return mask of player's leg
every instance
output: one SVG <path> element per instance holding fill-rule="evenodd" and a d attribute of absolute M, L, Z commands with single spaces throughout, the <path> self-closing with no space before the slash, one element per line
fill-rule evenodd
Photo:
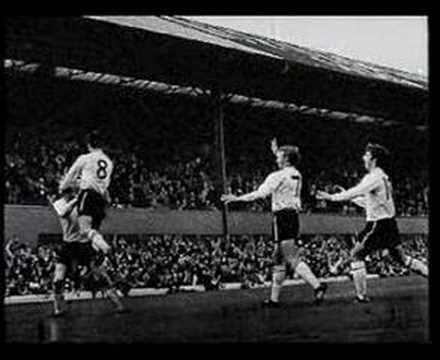
<path fill-rule="evenodd" d="M 83 191 L 79 196 L 78 219 L 79 226 L 81 235 L 88 240 L 97 247 L 102 246 L 105 242 L 102 235 L 98 230 L 102 221 L 105 216 L 105 203 L 103 198 L 98 194 L 93 191 L 87 190 L 89 191 Z"/>
<path fill-rule="evenodd" d="M 282 285 L 285 279 L 286 267 L 282 253 L 280 244 L 278 240 L 279 236 L 276 216 L 274 216 L 272 224 L 272 234 L 275 244 L 274 251 L 272 257 L 273 266 L 272 271 L 272 275 L 271 292 L 270 299 L 264 301 L 262 306 L 269 307 L 279 307 L 279 297 Z"/>
<path fill-rule="evenodd" d="M 425 263 L 420 260 L 410 256 L 406 254 L 401 244 L 398 244 L 389 250 L 390 252 L 390 256 L 399 263 L 403 266 L 411 270 L 416 273 L 425 277 L 428 277 L 429 273 L 428 267 Z"/>
<path fill-rule="evenodd" d="M 115 307 L 118 312 L 124 312 L 125 308 L 122 303 L 113 282 L 110 277 L 108 273 L 105 269 L 103 265 L 97 265 L 92 268 L 100 282 L 104 284 L 103 289 L 105 293 L 110 301 Z"/>
<path fill-rule="evenodd" d="M 406 254 L 402 246 L 399 232 L 396 220 L 391 218 L 387 223 L 384 235 L 388 244 L 389 251 L 391 257 L 403 266 L 422 276 L 427 277 L 429 273 L 428 266 L 423 262 L 417 259 Z"/>
<path fill-rule="evenodd" d="M 78 217 L 78 221 L 80 229 L 80 232 L 83 237 L 88 239 L 93 245 L 97 247 L 101 247 L 105 242 L 103 237 L 100 232 L 92 227 L 93 221 L 93 220 L 92 216 L 88 215 L 82 215 Z"/>
<path fill-rule="evenodd" d="M 356 300 L 359 302 L 369 302 L 369 298 L 367 296 L 367 273 L 364 259 L 367 254 L 376 249 L 377 242 L 380 237 L 380 228 L 381 226 L 379 222 L 367 222 L 365 229 L 360 233 L 358 241 L 353 248 L 351 252 L 351 262 L 350 266 L 356 294 Z"/>
<path fill-rule="evenodd" d="M 71 261 L 74 255 L 73 250 L 72 243 L 63 243 L 58 253 L 58 259 L 55 265 L 53 280 L 54 295 L 53 300 L 53 315 L 58 316 L 64 315 L 65 307 L 64 288 L 66 275 L 67 270 L 71 271 L 72 267 Z"/>
<path fill-rule="evenodd" d="M 285 278 L 286 270 L 286 266 L 283 260 L 279 244 L 276 244 L 273 256 L 272 278 L 271 287 L 271 294 L 269 299 L 264 301 L 263 304 L 264 307 L 279 307 L 279 298 L 281 289 Z"/>
<path fill-rule="evenodd" d="M 305 261 L 301 259 L 301 248 L 296 245 L 296 241 L 292 239 L 293 240 L 285 240 L 281 242 L 281 247 L 283 256 L 286 262 L 290 264 L 291 268 L 308 284 L 314 289 L 315 293 L 315 298 L 317 303 L 321 303 L 324 297 L 325 293 L 327 289 L 327 284 L 319 282 L 316 276 Z"/>
<path fill-rule="evenodd" d="M 297 246 L 296 242 L 299 236 L 299 216 L 297 212 L 284 214 L 280 218 L 280 239 L 284 240 L 281 245 L 283 256 L 286 262 L 290 264 L 293 270 L 314 289 L 316 302 L 319 303 L 323 300 L 327 287 L 326 283 L 321 284 L 306 262 L 300 259 L 301 249 Z"/>
<path fill-rule="evenodd" d="M 344 275 L 348 276 L 352 281 L 353 279 L 352 274 L 350 268 L 353 261 L 352 255 L 353 249 L 356 245 L 356 241 L 352 241 L 350 237 L 351 242 L 343 241 L 350 248 L 350 253 L 347 255 L 344 253 L 340 256 L 338 260 L 332 264 L 328 260 L 328 265 L 329 273 L 333 275 Z M 356 238 L 360 239 L 359 238 L 356 234 Z M 341 271 L 342 268 L 342 273 Z"/>
<path fill-rule="evenodd" d="M 353 248 L 352 253 L 352 260 L 350 266 L 353 282 L 355 288 L 356 298 L 360 302 L 368 302 L 367 291 L 367 279 L 366 265 L 364 259 L 364 246 L 360 243 Z"/>
<path fill-rule="evenodd" d="M 78 296 L 80 295 L 80 292 L 82 284 L 82 278 L 81 280 L 83 270 L 84 270 L 80 265 L 78 252 L 77 243 L 75 243 L 71 245 L 75 247 L 75 253 L 71 260 L 70 261 L 69 268 L 70 266 L 69 273 L 69 277 L 71 278 L 73 287 L 72 291 Z"/>
<path fill-rule="evenodd" d="M 115 285 L 107 271 L 104 263 L 110 248 L 106 242 L 105 244 L 104 250 L 100 248 L 96 248 L 92 244 L 88 243 L 84 244 L 84 257 L 90 267 L 91 271 L 91 276 L 95 282 L 100 284 L 100 290 L 104 292 L 107 296 L 110 301 L 115 307 L 118 312 L 122 312 L 125 311 L 125 308 L 121 302 L 116 289 Z"/>
<path fill-rule="evenodd" d="M 286 266 L 283 260 L 280 244 L 276 244 L 276 246 L 273 257 L 274 266 L 273 267 L 272 279 L 271 292 L 270 301 L 273 303 L 279 303 L 279 297 L 282 286 L 285 279 L 286 271 Z"/>
<path fill-rule="evenodd" d="M 333 275 L 337 275 L 339 274 L 343 275 L 344 273 L 351 278 L 351 273 L 346 273 L 344 272 L 340 273 L 340 269 L 345 269 L 348 265 L 352 263 L 353 259 L 351 255 L 344 258 L 345 257 L 340 257 L 335 263 L 331 264 L 329 262 L 329 273 Z"/>
<path fill-rule="evenodd" d="M 89 219 L 87 219 L 87 223 L 86 227 L 90 224 L 91 230 L 89 230 L 91 245 L 94 251 L 101 259 L 105 258 L 109 260 L 116 271 L 117 267 L 117 263 L 116 258 L 114 254 L 111 249 L 110 245 L 107 243 L 102 235 L 98 230 L 102 222 L 105 217 L 105 204 L 102 199 L 98 197 L 94 202 L 94 206 L 89 206 L 90 210 L 89 213 L 93 214 L 93 215 L 89 224 Z M 115 288 L 112 284 L 107 291 L 109 298 L 119 308 L 117 309 L 123 310 L 122 306 L 118 305 L 119 298 L 117 297 L 117 293 Z M 110 280 L 107 273 L 103 274 L 104 281 Z M 93 262 L 96 261 L 96 256 L 94 256 Z"/>
<path fill-rule="evenodd" d="M 275 260 L 277 265 L 274 269 L 272 285 L 272 290 L 271 303 L 277 303 L 281 287 L 285 277 L 285 264 L 290 264 L 300 277 L 310 284 L 315 291 L 317 302 L 321 302 L 324 296 L 326 289 L 326 284 L 321 285 L 309 267 L 305 262 L 300 260 L 300 253 L 295 240 L 298 236 L 299 230 L 299 219 L 297 213 L 287 211 L 278 213 L 274 216 L 273 229 L 274 237 L 277 243 L 276 256 Z"/>
<path fill-rule="evenodd" d="M 53 281 L 54 294 L 53 305 L 53 312 L 55 316 L 59 316 L 64 313 L 65 308 L 64 289 L 64 283 L 66 271 L 66 265 L 60 262 L 55 264 L 55 269 Z"/>

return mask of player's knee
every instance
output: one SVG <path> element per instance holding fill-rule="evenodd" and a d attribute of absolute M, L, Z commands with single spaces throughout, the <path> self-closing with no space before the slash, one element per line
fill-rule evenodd
<path fill-rule="evenodd" d="M 275 265 L 273 269 L 273 281 L 275 285 L 281 286 L 284 280 L 285 276 L 286 269 L 284 265 Z"/>
<path fill-rule="evenodd" d="M 290 264 L 292 269 L 295 270 L 297 267 L 300 261 L 299 257 L 297 256 L 292 256 L 294 257 L 290 257 L 288 263 L 289 261 L 289 265 Z"/>
<path fill-rule="evenodd" d="M 390 256 L 401 265 L 408 267 L 410 267 L 412 260 L 413 259 L 409 256 L 404 254 L 402 250 L 399 248 L 395 248 L 391 250 L 390 251 Z"/>
<path fill-rule="evenodd" d="M 66 269 L 64 264 L 57 263 L 55 269 L 54 275 L 53 282 L 60 281 L 64 280 L 65 274 L 65 269 Z"/>
<path fill-rule="evenodd" d="M 62 276 L 62 274 L 55 272 L 53 279 L 53 284 L 58 283 L 56 282 L 64 281 L 64 276 Z"/>
<path fill-rule="evenodd" d="M 57 294 L 61 294 L 63 291 L 64 284 L 64 280 L 55 280 L 53 284 L 54 288 L 54 293 Z"/>
<path fill-rule="evenodd" d="M 110 246 L 108 244 L 104 239 L 102 235 L 97 232 L 96 231 L 91 239 L 92 245 L 92 246 L 95 250 L 96 251 L 101 252 L 105 254 L 109 254 L 110 250 Z"/>
<path fill-rule="evenodd" d="M 103 287 L 106 289 L 110 289 L 115 288 L 115 285 L 111 278 L 107 275 L 102 278 Z"/>
<path fill-rule="evenodd" d="M 93 270 L 94 273 L 98 280 L 108 285 L 112 285 L 112 282 L 110 277 L 107 271 L 101 266 L 95 266 Z"/>
<path fill-rule="evenodd" d="M 395 258 L 398 262 L 407 267 L 411 267 L 413 260 L 413 258 L 407 255 L 399 254 L 400 255 L 396 255 Z"/>
<path fill-rule="evenodd" d="M 80 228 L 79 232 L 82 238 L 90 240 L 93 234 L 93 230 L 90 228 Z"/>

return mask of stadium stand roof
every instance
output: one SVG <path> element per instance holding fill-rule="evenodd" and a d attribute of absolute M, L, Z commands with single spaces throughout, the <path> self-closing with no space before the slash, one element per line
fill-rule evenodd
<path fill-rule="evenodd" d="M 12 17 L 6 19 L 6 58 L 20 61 L 39 63 L 49 67 L 81 70 L 89 73 L 91 78 L 102 79 L 98 74 L 118 76 L 122 85 L 128 77 L 142 86 L 142 81 L 205 89 L 220 89 L 226 93 L 293 104 L 307 108 L 325 109 L 341 113 L 355 113 L 364 115 L 364 119 L 371 117 L 419 125 L 427 123 L 428 105 L 428 83 L 426 77 L 409 73 L 287 43 L 173 16 L 87 16 L 72 18 L 44 18 Z"/>

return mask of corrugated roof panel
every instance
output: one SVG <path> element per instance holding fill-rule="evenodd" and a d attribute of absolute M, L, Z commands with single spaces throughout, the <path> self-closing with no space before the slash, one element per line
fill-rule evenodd
<path fill-rule="evenodd" d="M 256 35 L 199 22 L 174 16 L 88 16 L 87 18 L 114 23 L 123 26 L 132 27 L 154 32 L 166 34 L 191 40 L 200 41 L 248 52 L 281 59 L 285 59 L 290 62 L 339 72 L 354 76 L 380 80 L 396 83 L 406 86 L 428 89 L 428 83 L 426 77 L 387 67 L 352 59 L 331 53 L 312 49 Z"/>
<path fill-rule="evenodd" d="M 180 37 L 185 39 L 199 41 L 225 47 L 262 55 L 272 57 L 279 57 L 272 54 L 252 47 L 240 45 L 236 42 L 211 34 L 195 27 L 185 26 L 180 22 L 178 18 L 169 16 L 86 16 L 86 18 L 113 23 L 118 25 L 140 29 L 148 31 L 170 35 Z"/>

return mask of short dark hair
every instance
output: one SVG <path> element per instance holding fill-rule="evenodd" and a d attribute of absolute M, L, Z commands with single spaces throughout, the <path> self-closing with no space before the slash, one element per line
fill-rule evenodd
<path fill-rule="evenodd" d="M 286 157 L 288 161 L 291 165 L 295 166 L 299 163 L 301 158 L 299 150 L 300 149 L 296 146 L 289 145 L 285 145 L 278 148 L 279 151 L 283 152 Z"/>
<path fill-rule="evenodd" d="M 86 139 L 87 144 L 94 148 L 98 148 L 102 146 L 103 146 L 103 141 L 101 133 L 97 130 L 94 130 L 87 134 Z"/>
<path fill-rule="evenodd" d="M 365 152 L 370 152 L 373 159 L 376 159 L 376 165 L 379 166 L 386 166 L 389 160 L 390 156 L 390 154 L 389 150 L 385 147 L 381 145 L 373 143 L 368 143 L 366 147 Z"/>

